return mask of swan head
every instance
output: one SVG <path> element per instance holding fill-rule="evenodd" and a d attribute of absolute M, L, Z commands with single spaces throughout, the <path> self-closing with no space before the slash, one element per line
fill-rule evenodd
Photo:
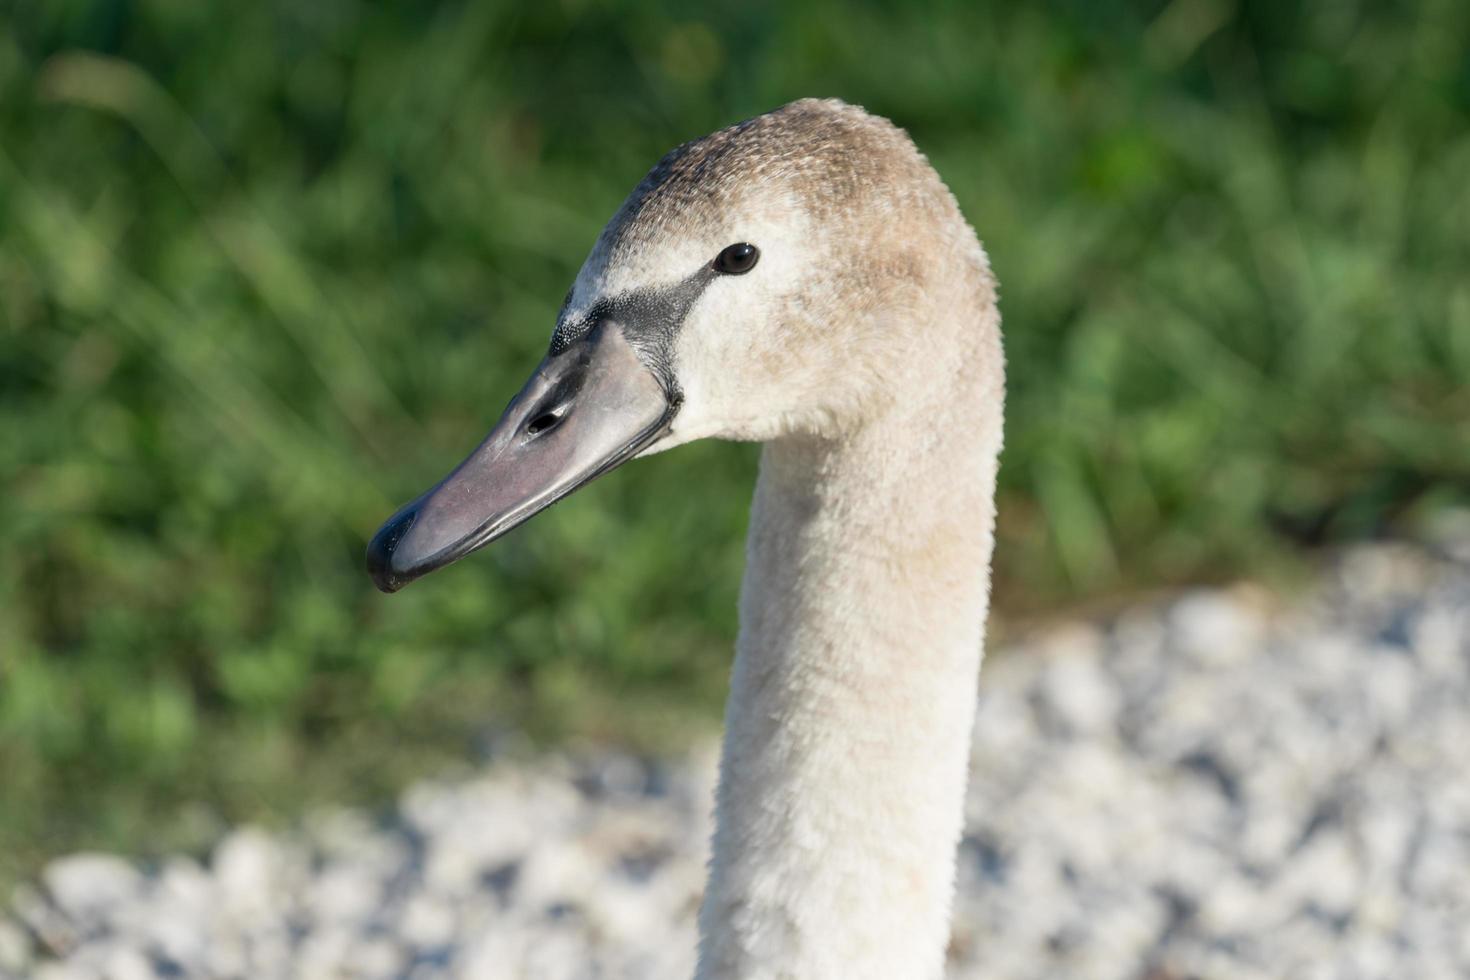
<path fill-rule="evenodd" d="M 562 306 L 546 356 L 481 445 L 442 482 L 398 511 L 375 535 L 367 551 L 368 572 L 381 590 L 392 591 L 479 548 L 628 458 L 706 437 L 767 441 L 795 434 L 830 435 L 856 426 L 910 383 L 922 383 L 922 347 L 931 340 L 893 324 L 911 318 L 933 275 L 954 252 L 979 249 L 948 192 L 901 129 L 842 102 L 803 100 L 674 149 L 648 173 L 600 235 Z"/>

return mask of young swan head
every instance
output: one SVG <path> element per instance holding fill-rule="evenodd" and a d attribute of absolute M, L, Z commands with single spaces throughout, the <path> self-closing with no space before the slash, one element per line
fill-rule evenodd
<path fill-rule="evenodd" d="M 922 378 L 923 350 L 948 339 L 916 335 L 925 304 L 946 302 L 930 285 L 952 281 L 947 268 L 958 261 L 983 268 L 983 255 L 946 189 L 901 129 L 842 102 L 803 100 L 674 149 L 649 172 L 601 234 L 565 302 L 546 357 L 479 448 L 442 482 L 401 509 L 377 533 L 367 549 L 368 569 L 378 587 L 388 592 L 474 551 L 628 458 L 704 437 L 767 441 L 796 433 L 828 437 L 857 426 Z"/>

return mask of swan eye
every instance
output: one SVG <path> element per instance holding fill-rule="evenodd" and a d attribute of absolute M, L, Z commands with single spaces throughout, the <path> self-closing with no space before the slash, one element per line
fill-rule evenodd
<path fill-rule="evenodd" d="M 739 275 L 749 272 L 756 264 L 759 258 L 759 251 L 754 245 L 747 243 L 737 243 L 727 247 L 720 252 L 713 263 L 715 270 L 723 274 Z"/>

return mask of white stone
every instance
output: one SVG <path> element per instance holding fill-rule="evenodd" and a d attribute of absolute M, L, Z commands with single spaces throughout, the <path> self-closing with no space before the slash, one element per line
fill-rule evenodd
<path fill-rule="evenodd" d="M 1261 636 L 1262 624 L 1257 615 L 1237 597 L 1220 590 L 1199 590 L 1178 600 L 1171 606 L 1168 617 L 1171 629 L 1180 652 L 1205 664 L 1218 667 L 1247 658 L 1255 652 Z"/>
<path fill-rule="evenodd" d="M 248 920 L 274 917 L 284 903 L 282 884 L 285 860 L 282 849 L 268 834 L 257 828 L 246 827 L 232 832 L 215 850 L 212 863 L 213 878 L 224 908 L 229 914 Z"/>
<path fill-rule="evenodd" d="M 1072 732 L 1099 739 L 1115 724 L 1120 705 L 1120 696 L 1112 680 L 1096 657 L 1070 656 L 1057 656 L 1053 647 L 1042 668 L 1039 689 L 1044 700 L 1052 709 L 1056 718 Z M 1058 645 L 1067 644 L 1073 649 L 1079 646 L 1084 650 L 1095 649 L 1097 644 L 1095 631 L 1071 631 L 1071 635 L 1053 636 L 1051 642 Z"/>
<path fill-rule="evenodd" d="M 149 960 L 138 950 L 121 945 L 113 945 L 104 957 L 101 973 L 110 980 L 154 980 L 155 973 Z"/>
<path fill-rule="evenodd" d="M 303 980 L 335 980 L 348 974 L 346 965 L 355 941 L 354 934 L 349 930 L 336 925 L 316 929 L 307 935 L 295 952 L 294 965 L 298 976 Z"/>
<path fill-rule="evenodd" d="M 344 963 L 346 974 L 364 980 L 392 980 L 402 976 L 408 957 L 406 951 L 388 938 L 379 935 L 357 941 L 350 949 Z"/>
<path fill-rule="evenodd" d="M 27 969 L 31 961 L 32 951 L 31 943 L 24 931 L 15 924 L 0 917 L 0 970 L 19 975 Z"/>
<path fill-rule="evenodd" d="M 143 886 L 143 875 L 124 859 L 108 854 L 83 853 L 56 860 L 47 865 L 42 876 L 47 891 L 58 908 L 73 919 L 83 922 L 92 922 L 123 903 L 135 899 Z"/>
<path fill-rule="evenodd" d="M 37 965 L 29 980 L 103 980 L 101 974 L 95 970 L 78 963 L 46 962 Z"/>
<path fill-rule="evenodd" d="M 399 922 L 399 933 L 404 941 L 421 948 L 432 948 L 446 945 L 454 938 L 456 926 L 456 915 L 454 907 L 450 902 L 436 896 L 422 893 L 413 896 L 405 906 Z"/>
<path fill-rule="evenodd" d="M 343 924 L 359 923 L 369 919 L 382 902 L 383 884 L 372 870 L 361 865 L 337 861 L 319 869 L 309 886 L 305 896 L 305 907 L 318 923 Z"/>

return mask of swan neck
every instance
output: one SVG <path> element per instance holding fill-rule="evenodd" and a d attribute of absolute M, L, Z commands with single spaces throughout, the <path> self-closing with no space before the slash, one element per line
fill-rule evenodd
<path fill-rule="evenodd" d="M 989 582 L 996 458 L 1000 443 L 1002 386 L 998 328 L 992 306 L 977 330 L 974 318 L 964 325 L 975 342 L 935 369 L 930 389 L 896 401 L 881 416 L 836 438 L 791 437 L 766 445 L 753 505 L 738 643 L 728 706 L 709 886 L 701 913 L 701 980 L 791 977 L 816 980 L 941 976 L 946 945 Z"/>

